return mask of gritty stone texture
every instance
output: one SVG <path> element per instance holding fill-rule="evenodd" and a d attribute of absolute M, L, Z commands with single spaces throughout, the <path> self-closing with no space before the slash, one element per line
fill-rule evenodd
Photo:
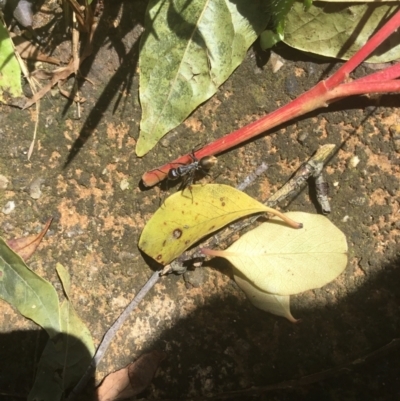
<path fill-rule="evenodd" d="M 260 200 L 266 199 L 285 183 L 298 167 L 322 144 L 333 143 L 337 148 L 326 169 L 326 177 L 330 184 L 331 219 L 347 236 L 349 247 L 349 261 L 346 271 L 326 287 L 291 297 L 292 314 L 302 322 L 295 324 L 255 309 L 232 281 L 230 267 L 222 260 L 211 260 L 201 273 L 163 277 L 122 327 L 96 372 L 96 384 L 109 372 L 121 368 L 148 350 L 158 349 L 167 355 L 150 387 L 141 395 L 146 399 L 173 399 L 203 397 L 296 379 L 349 363 L 383 346 L 398 336 L 400 325 L 399 261 L 400 159 L 390 127 L 398 125 L 399 96 L 384 95 L 377 99 L 354 97 L 285 124 L 248 143 L 218 157 L 218 164 L 203 181 L 237 185 L 264 160 L 270 168 L 247 189 L 247 193 Z M 140 110 L 137 98 L 138 85 L 137 64 L 138 44 L 146 3 L 128 1 L 118 28 L 104 29 L 111 37 L 82 65 L 81 73 L 90 80 L 80 81 L 80 91 L 87 100 L 81 107 L 81 118 L 77 118 L 76 107 L 59 94 L 43 97 L 37 142 L 30 161 L 25 157 L 35 128 L 29 110 L 23 111 L 0 105 L 2 120 L 2 145 L 0 149 L 0 171 L 12 184 L 0 192 L 0 209 L 12 199 L 18 206 L 18 213 L 0 214 L 1 235 L 6 239 L 34 233 L 50 216 L 54 218 L 51 229 L 28 265 L 60 289 L 55 269 L 56 262 L 62 263 L 72 275 L 71 300 L 83 321 L 87 324 L 96 344 L 153 272 L 137 248 L 140 233 L 165 196 L 158 188 L 144 190 L 138 183 L 144 172 L 259 118 L 316 84 L 331 64 L 312 60 L 282 45 L 276 50 L 286 61 L 275 75 L 254 48 L 250 50 L 244 62 L 210 100 L 200 107 L 144 158 L 136 158 L 134 151 L 139 132 Z M 372 362 L 365 362 L 339 376 L 301 387 L 256 393 L 260 400 L 391 400 L 399 398 L 399 349 Z M 27 394 L 32 385 L 36 364 L 46 337 L 33 323 L 22 318 L 6 303 L 0 301 L 0 378 L 1 400 L 14 401 Z M 319 212 L 312 186 L 279 208 L 284 211 Z M 38 177 L 43 178 L 40 197 L 33 199 L 24 189 Z M 354 76 L 363 76 L 371 70 L 361 65 Z M 129 188 L 121 188 L 121 182 L 129 182 Z M 349 167 L 356 156 L 358 164 Z"/>

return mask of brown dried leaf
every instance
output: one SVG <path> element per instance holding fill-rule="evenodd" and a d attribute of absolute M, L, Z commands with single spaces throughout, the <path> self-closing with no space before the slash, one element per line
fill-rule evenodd
<path fill-rule="evenodd" d="M 48 80 L 52 78 L 52 73 L 48 71 L 41 69 L 37 69 L 30 74 L 30 76 L 37 79 L 38 80 Z"/>
<path fill-rule="evenodd" d="M 160 351 L 155 350 L 151 352 L 143 355 L 136 361 L 128 367 L 128 373 L 131 387 L 135 390 L 135 394 L 139 394 L 141 392 L 149 385 L 152 380 L 157 369 L 161 361 L 165 359 L 166 355 L 165 353 Z"/>
<path fill-rule="evenodd" d="M 15 252 L 18 253 L 21 258 L 25 261 L 29 259 L 34 253 L 41 242 L 49 227 L 52 221 L 51 217 L 46 223 L 42 231 L 38 234 L 20 238 L 18 238 L 7 241 L 8 246 Z"/>
<path fill-rule="evenodd" d="M 17 51 L 23 59 L 30 59 L 38 61 L 41 61 L 53 64 L 60 65 L 60 61 L 53 57 L 48 56 L 40 51 L 40 47 L 31 42 L 22 36 L 15 36 L 12 38 Z"/>
<path fill-rule="evenodd" d="M 108 375 L 97 389 L 97 401 L 110 401 L 122 399 L 134 396 L 142 392 L 150 383 L 161 361 L 165 358 L 165 353 L 156 350 L 143 355 L 136 361 L 119 370 Z"/>
<path fill-rule="evenodd" d="M 67 66 L 56 69 L 53 73 L 50 83 L 45 86 L 40 90 L 29 100 L 25 103 L 24 109 L 28 108 L 42 98 L 46 93 L 50 91 L 52 87 L 60 81 L 68 78 L 72 74 L 76 71 L 79 65 L 79 60 L 71 60 Z"/>

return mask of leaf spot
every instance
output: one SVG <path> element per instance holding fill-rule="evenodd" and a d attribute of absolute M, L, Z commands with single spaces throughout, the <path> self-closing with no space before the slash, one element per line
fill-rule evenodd
<path fill-rule="evenodd" d="M 182 235 L 182 230 L 180 229 L 175 229 L 173 232 L 173 236 L 175 239 L 179 239 Z"/>

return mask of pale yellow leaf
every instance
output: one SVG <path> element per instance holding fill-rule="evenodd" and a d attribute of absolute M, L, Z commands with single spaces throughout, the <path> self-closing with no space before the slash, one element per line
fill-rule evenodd
<path fill-rule="evenodd" d="M 225 257 L 246 277 L 249 282 L 264 292 L 280 295 L 290 295 L 321 287 L 335 279 L 345 269 L 347 262 L 347 243 L 344 234 L 324 216 L 298 212 L 285 213 L 289 218 L 303 222 L 303 228 L 297 230 L 274 218 L 244 235 L 229 248 L 225 251 L 207 251 L 206 254 Z"/>
<path fill-rule="evenodd" d="M 271 313 L 275 315 L 281 316 L 286 318 L 293 323 L 296 323 L 298 320 L 293 317 L 290 311 L 290 295 L 281 295 L 269 294 L 262 291 L 253 285 L 248 282 L 243 276 L 234 274 L 234 278 L 236 282 L 241 289 L 246 295 L 250 302 L 256 307 L 267 312 Z"/>

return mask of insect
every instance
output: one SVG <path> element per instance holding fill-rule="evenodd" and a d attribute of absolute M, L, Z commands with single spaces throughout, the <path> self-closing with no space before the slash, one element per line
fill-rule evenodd
<path fill-rule="evenodd" d="M 190 156 L 192 158 L 192 162 L 187 165 L 183 165 L 169 170 L 167 177 L 168 179 L 173 181 L 182 178 L 183 180 L 183 188 L 189 184 L 193 181 L 195 173 L 198 171 L 202 171 L 206 174 L 217 162 L 217 158 L 214 156 L 205 156 L 199 160 L 195 156 L 193 152 Z"/>

